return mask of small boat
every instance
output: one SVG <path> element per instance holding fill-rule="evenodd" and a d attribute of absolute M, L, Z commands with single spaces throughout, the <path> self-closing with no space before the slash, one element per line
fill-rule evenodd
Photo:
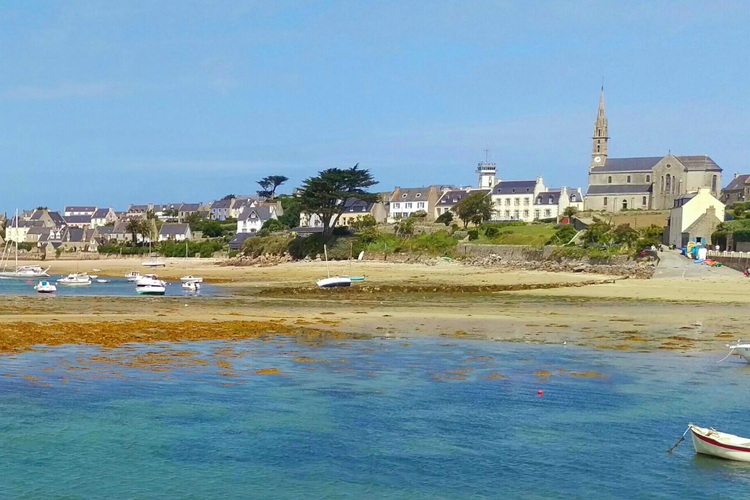
<path fill-rule="evenodd" d="M 0 271 L 0 278 L 19 279 L 24 279 L 44 277 L 48 277 L 49 267 L 45 269 L 40 266 L 27 265 L 23 266 L 17 266 L 15 271 Z"/>
<path fill-rule="evenodd" d="M 151 258 L 147 260 L 142 262 L 142 265 L 148 267 L 165 267 L 166 263 L 163 261 L 157 258 Z"/>
<path fill-rule="evenodd" d="M 183 276 L 180 278 L 182 282 L 190 282 L 201 283 L 203 282 L 203 278 L 190 275 L 185 275 L 187 276 Z"/>
<path fill-rule="evenodd" d="M 334 276 L 321 279 L 316 282 L 317 286 L 324 288 L 328 288 L 347 287 L 351 286 L 352 280 L 350 277 L 340 276 Z"/>
<path fill-rule="evenodd" d="M 96 281 L 98 283 L 102 283 L 102 284 L 111 282 L 110 281 L 110 280 L 102 278 L 97 278 Z"/>
<path fill-rule="evenodd" d="M 739 339 L 736 344 L 726 346 L 731 349 L 730 354 L 735 352 L 738 354 L 750 364 L 750 343 L 744 343 Z"/>
<path fill-rule="evenodd" d="M 125 277 L 128 281 L 132 281 L 132 282 L 136 281 L 141 278 L 141 276 L 138 271 L 131 271 L 126 274 Z"/>
<path fill-rule="evenodd" d="M 182 289 L 187 292 L 197 292 L 200 290 L 201 286 L 200 282 L 192 281 L 186 281 L 182 283 Z"/>
<path fill-rule="evenodd" d="M 57 280 L 57 284 L 61 285 L 70 286 L 84 286 L 91 285 L 91 280 L 87 273 L 73 273 L 61 278 Z"/>
<path fill-rule="evenodd" d="M 730 460 L 750 462 L 750 439 L 718 431 L 711 428 L 702 428 L 688 423 L 688 429 L 690 430 L 694 447 L 697 453 L 710 455 Z"/>
<path fill-rule="evenodd" d="M 57 291 L 57 287 L 53 284 L 48 281 L 41 281 L 33 287 L 38 293 L 42 293 L 46 294 L 50 293 L 54 293 Z"/>
<path fill-rule="evenodd" d="M 165 295 L 166 289 L 166 283 L 153 274 L 146 274 L 136 281 L 136 292 L 140 295 Z"/>

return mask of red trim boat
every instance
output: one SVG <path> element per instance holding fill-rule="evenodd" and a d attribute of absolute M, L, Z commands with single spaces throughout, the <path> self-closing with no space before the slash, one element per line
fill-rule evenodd
<path fill-rule="evenodd" d="M 750 439 L 718 431 L 711 428 L 702 428 L 688 423 L 688 429 L 690 430 L 693 444 L 697 453 L 710 455 L 730 460 L 750 462 Z"/>

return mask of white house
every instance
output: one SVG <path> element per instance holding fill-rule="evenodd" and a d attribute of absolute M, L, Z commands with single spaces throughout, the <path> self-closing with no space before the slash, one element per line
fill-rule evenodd
<path fill-rule="evenodd" d="M 689 241 L 704 244 L 711 243 L 710 236 L 724 219 L 725 211 L 725 205 L 712 195 L 712 188 L 701 188 L 694 192 L 685 194 L 675 199 L 674 206 L 671 210 L 668 228 L 669 232 L 669 244 L 679 247 L 686 246 Z"/>
<path fill-rule="evenodd" d="M 534 206 L 540 194 L 547 192 L 542 177 L 537 177 L 536 180 L 512 181 L 500 181 L 492 188 L 491 197 L 495 209 L 494 220 L 509 220 L 531 222 L 535 219 L 535 210 Z M 540 207 L 542 218 L 545 210 Z M 549 210 L 552 211 L 551 204 Z M 554 209 L 557 210 L 557 204 Z"/>
<path fill-rule="evenodd" d="M 419 188 L 403 188 L 397 187 L 391 195 L 388 201 L 388 222 L 394 222 L 398 220 L 407 218 L 414 213 L 423 211 L 427 213 L 427 219 L 434 219 L 435 207 L 443 191 L 437 186 L 430 186 Z"/>
<path fill-rule="evenodd" d="M 192 233 L 188 224 L 184 223 L 164 223 L 160 229 L 158 235 L 158 242 L 169 240 L 176 241 L 184 241 L 192 239 Z"/>
<path fill-rule="evenodd" d="M 265 222 L 271 219 L 277 219 L 276 208 L 274 205 L 262 205 L 258 206 L 246 206 L 240 215 L 237 222 L 237 233 L 254 233 L 260 230 Z"/>
<path fill-rule="evenodd" d="M 114 223 L 117 222 L 117 216 L 112 208 L 98 208 L 91 216 L 91 227 L 94 228 L 100 227 L 110 223 Z"/>

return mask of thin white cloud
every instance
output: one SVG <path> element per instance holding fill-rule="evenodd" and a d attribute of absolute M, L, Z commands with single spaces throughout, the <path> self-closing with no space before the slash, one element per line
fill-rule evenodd
<path fill-rule="evenodd" d="M 111 95 L 118 91 L 118 86 L 105 83 L 91 83 L 87 84 L 75 83 L 63 83 L 61 84 L 46 86 L 23 86 L 5 90 L 0 92 L 0 99 L 7 100 L 59 100 L 75 98 L 87 98 Z"/>

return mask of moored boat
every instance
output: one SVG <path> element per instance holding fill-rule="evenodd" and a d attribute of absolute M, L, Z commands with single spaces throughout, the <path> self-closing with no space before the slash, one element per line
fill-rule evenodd
<path fill-rule="evenodd" d="M 166 289 L 166 283 L 153 274 L 145 274 L 136 281 L 136 292 L 140 295 L 165 295 Z"/>
<path fill-rule="evenodd" d="M 89 276 L 85 273 L 73 273 L 59 279 L 57 281 L 58 284 L 68 286 L 84 286 L 91 285 L 91 280 Z"/>
<path fill-rule="evenodd" d="M 129 271 L 125 276 L 126 280 L 132 282 L 136 281 L 142 277 L 138 271 Z"/>
<path fill-rule="evenodd" d="M 182 283 L 182 287 L 183 291 L 192 292 L 197 292 L 200 290 L 201 286 L 202 285 L 198 282 L 194 281 L 186 281 Z"/>
<path fill-rule="evenodd" d="M 351 286 L 352 280 L 350 277 L 339 276 L 330 277 L 321 279 L 316 282 L 317 285 L 322 288 L 328 288 L 347 287 Z"/>
<path fill-rule="evenodd" d="M 55 293 L 57 290 L 56 286 L 48 281 L 44 280 L 37 283 L 33 288 L 39 293 L 47 294 L 51 293 Z"/>
<path fill-rule="evenodd" d="M 202 283 L 204 278 L 195 276 L 189 275 L 185 275 L 187 276 L 183 276 L 179 279 L 183 282 L 189 282 Z"/>
<path fill-rule="evenodd" d="M 696 452 L 702 454 L 710 455 L 730 460 L 750 462 L 750 439 L 718 431 L 711 428 L 703 428 L 692 424 L 688 424 L 688 429 L 690 430 L 693 444 Z"/>
<path fill-rule="evenodd" d="M 735 352 L 739 355 L 749 363 L 750 363 L 750 343 L 743 343 L 740 339 L 738 342 L 732 345 L 727 345 L 727 347 L 731 349 L 730 354 Z"/>

